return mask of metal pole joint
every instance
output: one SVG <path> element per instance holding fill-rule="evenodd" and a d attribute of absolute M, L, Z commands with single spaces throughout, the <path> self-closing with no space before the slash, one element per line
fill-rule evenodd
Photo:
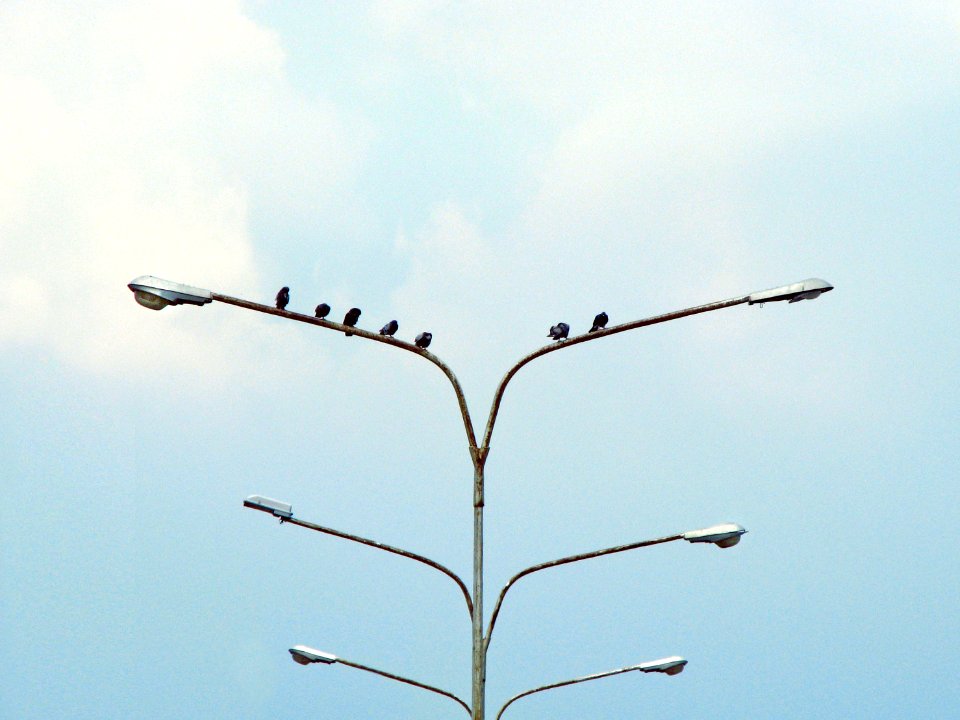
<path fill-rule="evenodd" d="M 484 467 L 489 450 L 489 446 L 481 447 L 477 447 L 471 444 L 470 449 L 471 457 L 475 466 Z"/>

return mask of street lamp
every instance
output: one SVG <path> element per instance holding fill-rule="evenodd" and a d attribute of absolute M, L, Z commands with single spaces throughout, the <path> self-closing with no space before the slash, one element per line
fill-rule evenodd
<path fill-rule="evenodd" d="M 333 664 L 338 660 L 337 656 L 327 653 L 302 645 L 297 645 L 288 650 L 293 660 L 299 664 L 304 665 L 315 663 Z"/>
<path fill-rule="evenodd" d="M 749 296 L 748 303 L 752 304 L 787 300 L 790 304 L 803 300 L 812 300 L 833 289 L 832 285 L 820 278 L 810 278 L 800 282 L 754 293 Z"/>
<path fill-rule="evenodd" d="M 158 311 L 169 305 L 189 304 L 202 305 L 212 302 L 212 295 L 210 291 L 150 276 L 140 276 L 129 283 L 128 288 L 132 291 L 137 302 L 144 307 Z"/>
<path fill-rule="evenodd" d="M 243 505 L 246 507 L 269 513 L 282 520 L 290 518 L 293 516 L 291 504 L 257 495 L 251 495 L 245 499 Z"/>
<path fill-rule="evenodd" d="M 742 526 L 734 523 L 726 523 L 699 530 L 683 533 L 683 538 L 691 543 L 711 543 L 716 545 L 721 548 L 729 548 L 739 543 L 741 536 L 747 532 Z"/>
<path fill-rule="evenodd" d="M 470 708 L 462 699 L 447 691 L 407 678 L 362 664 L 303 645 L 296 645 L 288 650 L 295 662 L 302 665 L 308 665 L 316 663 L 329 664 L 337 663 L 358 669 L 426 690 L 452 699 L 465 709 L 467 713 L 471 714 Z"/>
<path fill-rule="evenodd" d="M 679 656 L 672 656 L 663 659 L 642 663 L 635 668 L 638 670 L 646 673 L 653 672 L 666 674 L 671 676 L 676 675 L 682 672 L 689 661 Z"/>
<path fill-rule="evenodd" d="M 484 430 L 479 442 L 461 385 L 449 366 L 432 353 L 411 343 L 327 320 L 144 275 L 129 284 L 139 304 L 155 310 L 171 305 L 182 304 L 202 305 L 214 301 L 302 322 L 386 344 L 419 355 L 439 368 L 451 383 L 460 411 L 473 468 L 473 568 L 472 599 L 464 584 L 451 571 L 443 570 L 458 581 L 467 598 L 472 628 L 472 718 L 478 720 L 484 719 L 486 671 L 486 652 L 490 636 L 484 634 L 482 597 L 483 593 L 483 527 L 485 463 L 489 455 L 493 430 L 506 387 L 519 370 L 537 358 L 564 349 L 626 331 L 739 305 L 787 300 L 791 302 L 815 298 L 834 287 L 822 279 L 813 278 L 775 288 L 670 312 L 589 332 L 541 347 L 522 358 L 507 371 L 496 388 Z M 709 541 L 708 536 L 723 534 L 713 533 L 698 537 L 693 535 L 684 538 L 691 542 L 713 542 L 722 548 L 736 544 L 742 532 L 732 531 L 724 537 Z M 380 544 L 324 528 L 322 531 L 375 546 Z M 387 550 L 409 557 L 414 555 L 384 545 Z M 421 556 L 416 556 L 421 562 L 432 563 Z M 281 520 L 293 521 L 280 515 Z"/>
<path fill-rule="evenodd" d="M 496 716 L 496 720 L 500 719 L 507 708 L 515 701 L 527 696 L 544 691 L 633 671 L 637 671 L 645 673 L 660 673 L 672 676 L 682 672 L 688 661 L 678 655 L 616 669 L 541 686 L 518 694 L 510 698 L 501 708 Z"/>

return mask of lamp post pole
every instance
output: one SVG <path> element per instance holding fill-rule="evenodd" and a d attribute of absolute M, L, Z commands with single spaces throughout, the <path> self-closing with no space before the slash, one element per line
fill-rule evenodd
<path fill-rule="evenodd" d="M 411 343 L 342 324 L 148 276 L 141 276 L 128 285 L 139 304 L 157 311 L 169 305 L 187 304 L 202 305 L 215 301 L 311 324 L 390 345 L 420 355 L 438 367 L 451 383 L 460 409 L 474 471 L 473 504 L 473 579 L 472 602 L 467 603 L 471 613 L 472 635 L 471 675 L 472 681 L 471 720 L 484 720 L 485 714 L 486 654 L 494 624 L 505 594 L 513 582 L 529 572 L 564 563 L 643 546 L 642 543 L 576 556 L 530 568 L 511 579 L 500 595 L 486 635 L 483 626 L 483 548 L 484 473 L 494 426 L 507 385 L 520 369 L 534 360 L 552 352 L 626 331 L 742 304 L 813 299 L 834 288 L 828 282 L 813 278 L 796 283 L 612 326 L 547 345 L 523 357 L 506 372 L 496 389 L 481 442 L 477 443 L 474 427 L 460 383 L 450 368 L 434 354 Z M 386 550 L 424 561 L 458 580 L 453 573 L 425 558 L 383 545 Z M 376 546 L 375 542 L 318 527 L 323 531 Z M 612 674 L 611 672 L 545 687 L 532 692 Z M 678 539 L 684 536 L 672 536 L 648 544 Z M 612 672 L 625 672 L 629 668 Z"/>
<path fill-rule="evenodd" d="M 473 720 L 483 720 L 484 714 L 486 671 L 486 647 L 483 635 L 483 555 L 484 465 L 486 457 L 486 448 L 482 449 L 471 447 L 474 465 L 474 523 L 473 594 L 472 631 L 472 704 Z"/>

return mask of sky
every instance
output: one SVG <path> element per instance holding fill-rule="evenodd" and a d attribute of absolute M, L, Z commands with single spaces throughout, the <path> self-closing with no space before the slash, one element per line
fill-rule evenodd
<path fill-rule="evenodd" d="M 503 374 L 563 320 L 579 335 L 602 309 L 615 324 L 819 276 L 836 288 L 813 302 L 739 306 L 632 331 L 550 354 L 522 369 L 506 390 L 486 467 L 485 601 L 488 613 L 505 581 L 525 567 L 555 558 L 732 521 L 750 531 L 734 549 L 673 543 L 550 569 L 519 581 L 506 598 L 489 651 L 486 714 L 529 688 L 675 654 L 690 660 L 681 676 L 624 674 L 518 700 L 503 717 L 953 718 L 960 706 L 960 558 L 951 540 L 959 524 L 956 267 L 960 264 L 960 18 L 956 3 L 451 2 L 407 0 L 353 3 L 6 1 L 0 4 L 0 453 L 4 497 L 0 518 L 0 717 L 89 718 L 464 717 L 451 700 L 341 665 L 299 667 L 286 650 L 299 643 L 470 697 L 470 623 L 457 587 L 433 570 L 387 553 L 278 522 L 241 504 L 252 493 L 292 502 L 296 517 L 417 552 L 472 577 L 472 467 L 455 398 L 445 377 L 412 353 L 219 303 L 149 312 L 134 303 L 126 283 L 148 274 L 268 304 L 284 284 L 298 313 L 328 301 L 334 318 L 356 305 L 370 331 L 396 317 L 401 340 L 431 330 L 433 351 L 455 371 L 479 426 Z"/>

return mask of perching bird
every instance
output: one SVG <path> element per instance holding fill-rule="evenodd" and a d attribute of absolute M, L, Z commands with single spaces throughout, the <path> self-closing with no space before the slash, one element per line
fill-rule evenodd
<path fill-rule="evenodd" d="M 397 320 L 391 320 L 385 325 L 380 329 L 379 334 L 386 336 L 393 336 L 397 331 L 399 327 Z"/>
<path fill-rule="evenodd" d="M 432 334 L 429 332 L 422 332 L 416 336 L 415 343 L 416 346 L 422 349 L 426 349 L 430 344 L 432 340 Z"/>
<path fill-rule="evenodd" d="M 356 326 L 358 320 L 361 314 L 361 310 L 354 307 L 347 311 L 342 324 L 348 326 L 352 327 Z M 352 336 L 352 333 L 346 332 L 344 336 L 348 337 Z"/>
<path fill-rule="evenodd" d="M 277 293 L 275 302 L 277 309 L 284 310 L 289 302 L 290 298 L 289 291 L 289 287 L 285 286 Z"/>
<path fill-rule="evenodd" d="M 590 332 L 595 332 L 605 327 L 608 321 L 608 316 L 605 312 L 601 312 L 594 317 L 593 325 L 589 331 Z"/>
<path fill-rule="evenodd" d="M 570 329 L 568 324 L 561 322 L 556 325 L 551 327 L 548 337 L 558 341 L 567 338 Z"/>
<path fill-rule="evenodd" d="M 325 303 L 321 303 L 315 307 L 315 317 L 320 318 L 325 318 L 329 314 L 331 309 L 329 305 Z"/>

